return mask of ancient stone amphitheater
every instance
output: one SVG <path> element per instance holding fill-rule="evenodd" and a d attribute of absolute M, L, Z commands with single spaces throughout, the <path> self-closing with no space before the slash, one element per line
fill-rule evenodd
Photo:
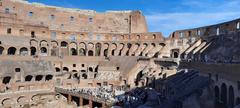
<path fill-rule="evenodd" d="M 144 17 L 140 11 L 107 11 L 104 13 L 97 13 L 91 10 L 84 10 L 63 8 L 45 5 L 37 3 L 31 3 L 21 0 L 0 0 L 0 108 L 69 108 L 86 107 L 95 108 L 103 107 L 120 106 L 128 108 L 201 108 L 239 108 L 240 99 L 240 19 L 235 20 L 219 24 L 186 30 L 179 30 L 174 32 L 168 37 L 164 37 L 160 32 L 152 33 L 148 32 L 147 25 Z M 121 101 L 114 99 L 114 98 L 124 94 L 126 99 Z M 106 89 L 111 89 L 109 92 L 101 96 Z M 111 91 L 115 91 L 110 96 L 106 95 Z M 155 92 L 158 95 L 148 95 Z"/>

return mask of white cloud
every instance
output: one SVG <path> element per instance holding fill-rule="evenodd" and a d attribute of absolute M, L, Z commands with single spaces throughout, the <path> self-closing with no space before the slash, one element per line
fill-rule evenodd
<path fill-rule="evenodd" d="M 167 36 L 172 32 L 176 30 L 192 28 L 214 24 L 223 22 L 235 19 L 240 17 L 240 6 L 239 8 L 240 1 L 238 0 L 228 0 L 228 2 L 213 8 L 214 7 L 209 7 L 211 10 L 206 11 L 202 12 L 190 12 L 170 13 L 158 13 L 158 12 L 147 14 L 146 17 L 149 27 L 149 30 L 153 32 L 157 32 L 158 31 L 163 32 L 164 35 Z M 187 5 L 194 4 L 196 5 L 194 6 L 201 6 L 208 3 L 195 2 L 191 2 Z M 208 8 L 208 7 L 204 7 L 207 8 Z"/>

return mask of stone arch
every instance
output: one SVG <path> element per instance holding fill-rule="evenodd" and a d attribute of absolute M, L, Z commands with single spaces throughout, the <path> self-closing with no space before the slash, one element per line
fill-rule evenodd
<path fill-rule="evenodd" d="M 18 103 L 27 103 L 28 102 L 26 97 L 24 96 L 20 96 L 17 100 Z"/>
<path fill-rule="evenodd" d="M 101 43 L 97 43 L 95 46 L 95 55 L 97 56 L 101 56 Z"/>
<path fill-rule="evenodd" d="M 86 73 L 83 73 L 82 76 L 83 79 L 87 79 L 88 77 Z"/>
<path fill-rule="evenodd" d="M 4 47 L 0 46 L 0 55 L 3 55 L 4 49 Z"/>
<path fill-rule="evenodd" d="M 11 98 L 6 98 L 4 99 L 3 99 L 1 103 L 2 103 L 3 106 L 11 105 L 13 101 L 12 100 Z"/>
<path fill-rule="evenodd" d="M 88 51 L 88 56 L 93 56 L 94 54 L 92 53 L 95 53 L 91 50 Z"/>
<path fill-rule="evenodd" d="M 104 51 L 103 49 L 103 54 L 106 58 L 108 56 L 109 46 L 109 44 L 108 43 L 104 43 L 103 47 Z"/>
<path fill-rule="evenodd" d="M 40 46 L 43 47 L 43 46 L 47 47 L 48 46 L 48 42 L 45 40 L 41 40 L 40 42 Z"/>
<path fill-rule="evenodd" d="M 116 43 L 112 43 L 111 46 L 111 55 L 114 56 L 116 55 L 117 44 Z"/>
<path fill-rule="evenodd" d="M 51 41 L 51 56 L 58 56 L 59 55 L 58 42 L 56 41 Z"/>
<path fill-rule="evenodd" d="M 59 69 L 61 68 L 56 67 L 55 66 L 55 71 L 58 72 L 62 71 Z"/>
<path fill-rule="evenodd" d="M 215 101 L 218 102 L 220 98 L 219 94 L 220 95 L 219 87 L 217 86 L 216 85 L 214 89 L 215 97 Z"/>
<path fill-rule="evenodd" d="M 38 41 L 34 39 L 31 39 L 30 42 L 30 46 L 38 46 Z"/>
<path fill-rule="evenodd" d="M 25 81 L 28 82 L 32 80 L 33 76 L 32 75 L 28 75 L 25 77 Z"/>
<path fill-rule="evenodd" d="M 119 54 L 117 55 L 121 56 L 122 54 L 122 52 L 124 48 L 124 44 L 122 43 L 121 43 L 118 45 L 119 49 Z"/>
<path fill-rule="evenodd" d="M 86 56 L 86 44 L 83 42 L 82 41 L 79 45 L 79 49 L 80 47 L 79 51 L 79 55 L 82 56 Z"/>
<path fill-rule="evenodd" d="M 68 47 L 68 43 L 66 41 L 62 41 L 61 44 L 62 49 L 63 48 L 67 48 Z"/>
<path fill-rule="evenodd" d="M 221 88 L 221 101 L 222 101 L 224 105 L 227 105 L 227 87 L 225 83 L 222 83 Z"/>
<path fill-rule="evenodd" d="M 143 76 L 143 70 L 140 70 L 142 71 L 138 72 L 137 76 L 135 78 L 135 86 L 138 86 L 139 84 L 139 82 Z"/>
<path fill-rule="evenodd" d="M 73 42 L 72 41 L 69 45 L 70 51 L 70 55 L 74 56 L 78 55 L 77 47 L 77 43 Z"/>
<path fill-rule="evenodd" d="M 19 54 L 23 56 L 29 55 L 28 54 L 28 49 L 25 47 L 21 47 L 23 48 L 20 48 Z"/>
<path fill-rule="evenodd" d="M 69 68 L 67 67 L 63 67 L 63 72 L 69 72 Z"/>
<path fill-rule="evenodd" d="M 38 75 L 35 77 L 35 81 L 41 81 L 43 79 L 43 75 Z"/>
<path fill-rule="evenodd" d="M 65 56 L 69 55 L 68 47 L 68 43 L 66 41 L 62 41 L 60 44 L 61 48 L 60 47 L 61 51 L 61 56 Z"/>
<path fill-rule="evenodd" d="M 130 50 L 132 46 L 132 44 L 130 43 L 127 44 L 127 49 L 128 49 L 126 53 L 126 56 L 129 56 Z"/>
<path fill-rule="evenodd" d="M 148 46 L 148 44 L 147 43 L 143 43 L 141 49 L 139 56 L 143 56 L 144 51 L 144 49 L 145 51 Z"/>
<path fill-rule="evenodd" d="M 47 56 L 48 51 L 46 47 L 41 47 L 40 50 L 42 56 Z"/>
<path fill-rule="evenodd" d="M 36 55 L 36 51 L 37 51 L 36 47 L 30 47 L 31 56 L 32 56 Z"/>
<path fill-rule="evenodd" d="M 229 87 L 228 97 L 228 101 L 230 108 L 233 108 L 234 107 L 234 103 L 235 99 L 234 90 L 232 86 Z"/>
<path fill-rule="evenodd" d="M 11 81 L 11 77 L 9 76 L 7 76 L 3 78 L 2 83 L 5 84 L 9 84 Z"/>
<path fill-rule="evenodd" d="M 171 52 L 171 57 L 174 58 L 178 58 L 179 56 L 179 49 L 172 49 Z"/>
<path fill-rule="evenodd" d="M 46 81 L 52 80 L 53 79 L 53 75 L 46 75 L 45 80 Z"/>
<path fill-rule="evenodd" d="M 16 53 L 16 48 L 15 47 L 11 47 L 9 48 L 8 49 L 8 55 L 15 55 Z"/>

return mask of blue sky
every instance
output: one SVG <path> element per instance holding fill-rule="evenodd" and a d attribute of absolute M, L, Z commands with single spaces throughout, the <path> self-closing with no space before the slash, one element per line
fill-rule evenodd
<path fill-rule="evenodd" d="M 150 32 L 162 32 L 166 37 L 172 32 L 176 30 L 192 28 L 197 27 L 214 24 L 226 21 L 235 19 L 240 18 L 240 0 L 29 0 L 29 2 L 37 2 L 49 5 L 59 6 L 63 7 L 72 8 L 88 9 L 95 10 L 98 12 L 103 12 L 107 10 L 141 10 L 145 16 L 147 20 L 148 26 Z"/>

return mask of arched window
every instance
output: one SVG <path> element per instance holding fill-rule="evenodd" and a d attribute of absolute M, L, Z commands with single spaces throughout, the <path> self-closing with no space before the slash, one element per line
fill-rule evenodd
<path fill-rule="evenodd" d="M 101 44 L 99 43 L 97 43 L 95 47 L 96 47 L 95 50 L 95 52 L 96 56 L 100 56 L 101 54 Z"/>
<path fill-rule="evenodd" d="M 85 79 L 87 79 L 87 74 L 83 73 L 85 74 L 82 74 L 82 78 Z"/>
<path fill-rule="evenodd" d="M 47 81 L 52 80 L 53 76 L 54 75 L 48 75 L 45 77 L 45 81 Z"/>
<path fill-rule="evenodd" d="M 69 72 L 69 69 L 67 67 L 63 67 L 63 71 L 65 72 Z"/>
<path fill-rule="evenodd" d="M 4 48 L 0 46 L 0 55 L 2 55 L 4 50 Z"/>
<path fill-rule="evenodd" d="M 8 55 L 15 55 L 16 51 L 16 48 L 14 47 L 10 47 L 8 50 Z"/>
<path fill-rule="evenodd" d="M 107 57 L 108 55 L 108 49 L 105 49 L 104 52 L 104 56 Z"/>
<path fill-rule="evenodd" d="M 79 55 L 81 56 L 85 56 L 86 54 L 85 49 L 81 48 L 79 51 Z"/>
<path fill-rule="evenodd" d="M 37 81 L 41 81 L 43 79 L 43 75 L 37 75 L 35 79 Z"/>
<path fill-rule="evenodd" d="M 42 54 L 47 54 L 47 48 L 45 47 L 43 47 L 40 49 Z"/>
<path fill-rule="evenodd" d="M 91 50 L 88 51 L 88 56 L 93 56 L 93 51 Z"/>
<path fill-rule="evenodd" d="M 25 81 L 27 81 L 27 82 L 32 80 L 33 76 L 29 75 L 25 77 Z"/>
<path fill-rule="evenodd" d="M 20 55 L 24 56 L 28 55 L 28 49 L 25 47 L 24 47 L 20 49 Z"/>
<path fill-rule="evenodd" d="M 36 48 L 34 47 L 32 47 L 30 48 L 31 52 L 31 56 L 37 55 L 36 54 Z"/>
<path fill-rule="evenodd" d="M 55 70 L 56 72 L 60 72 L 60 68 L 56 67 Z"/>
<path fill-rule="evenodd" d="M 2 83 L 5 84 L 9 84 L 11 80 L 11 77 L 9 76 L 5 77 L 4 76 Z"/>
<path fill-rule="evenodd" d="M 68 45 L 68 43 L 64 41 L 62 42 L 61 43 L 61 47 L 67 47 Z"/>
<path fill-rule="evenodd" d="M 11 34 L 12 33 L 12 29 L 10 28 L 7 29 L 7 34 Z"/>
<path fill-rule="evenodd" d="M 235 102 L 234 94 L 234 90 L 232 86 L 230 86 L 229 89 L 229 94 L 228 98 L 229 102 L 228 101 L 230 108 L 232 108 L 234 107 L 234 100 Z"/>
<path fill-rule="evenodd" d="M 225 83 L 224 82 L 221 86 L 221 100 L 225 106 L 226 104 L 227 106 L 227 88 Z"/>
<path fill-rule="evenodd" d="M 89 71 L 92 72 L 93 72 L 93 68 L 91 67 L 89 67 Z"/>
<path fill-rule="evenodd" d="M 72 15 L 70 18 L 70 21 L 74 21 L 74 17 Z"/>
<path fill-rule="evenodd" d="M 72 56 L 77 55 L 77 50 L 75 48 L 71 48 L 71 55 L 74 55 Z"/>
<path fill-rule="evenodd" d="M 215 95 L 215 101 L 218 102 L 220 98 L 219 95 L 220 94 L 219 87 L 217 86 L 215 86 L 215 91 L 214 89 Z"/>

